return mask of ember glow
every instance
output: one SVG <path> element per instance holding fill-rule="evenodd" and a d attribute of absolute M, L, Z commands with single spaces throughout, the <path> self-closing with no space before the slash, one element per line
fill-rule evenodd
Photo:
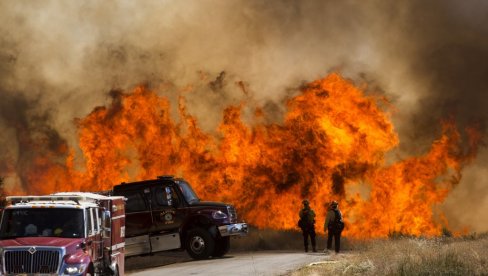
<path fill-rule="evenodd" d="M 139 87 L 128 93 L 114 93 L 111 106 L 97 108 L 84 118 L 77 121 L 83 166 L 75 165 L 75 149 L 60 148 L 58 152 L 67 154 L 67 159 L 56 163 L 51 155 L 37 160 L 28 177 L 31 187 L 29 192 L 46 193 L 63 190 L 106 190 L 121 182 L 154 178 L 159 175 L 171 174 L 188 179 L 202 199 L 229 202 L 236 206 L 242 219 L 260 228 L 285 229 L 296 229 L 297 214 L 303 198 L 309 199 L 317 214 L 317 230 L 321 232 L 327 204 L 331 200 L 339 200 L 347 225 L 344 235 L 354 237 L 384 237 L 393 232 L 416 235 L 439 235 L 447 223 L 435 210 L 461 178 L 461 169 L 475 156 L 480 135 L 472 128 L 463 136 L 459 133 L 453 121 L 443 122 L 443 131 L 424 155 L 387 163 L 387 156 L 399 143 L 387 109 L 389 104 L 384 98 L 367 96 L 358 88 L 337 74 L 332 74 L 322 79 L 307 84 L 299 95 L 287 100 L 287 112 L 282 123 L 269 124 L 259 123 L 264 113 L 257 107 L 253 126 L 243 122 L 241 114 L 246 104 L 226 107 L 216 135 L 204 132 L 198 125 L 198 120 L 189 114 L 182 96 L 179 101 L 179 118 L 171 118 L 170 101 L 143 87 Z M 463 144 L 461 137 L 466 137 L 469 141 Z"/>

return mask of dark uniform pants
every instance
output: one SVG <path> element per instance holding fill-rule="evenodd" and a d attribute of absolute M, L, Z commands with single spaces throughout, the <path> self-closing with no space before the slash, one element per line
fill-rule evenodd
<path fill-rule="evenodd" d="M 343 232 L 339 230 L 339 231 L 333 228 L 328 228 L 327 247 L 329 250 L 332 248 L 332 241 L 334 237 L 335 252 L 338 253 L 340 250 L 340 244 L 341 232 Z"/>
<path fill-rule="evenodd" d="M 308 237 L 310 236 L 311 243 L 312 245 L 313 251 L 316 251 L 316 235 L 314 227 L 312 227 L 314 226 L 302 229 L 303 239 L 304 243 L 305 251 L 308 252 Z"/>

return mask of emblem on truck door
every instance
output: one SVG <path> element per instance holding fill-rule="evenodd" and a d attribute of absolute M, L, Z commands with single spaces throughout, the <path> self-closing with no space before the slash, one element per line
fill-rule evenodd
<path fill-rule="evenodd" d="M 175 211 L 170 210 L 172 211 L 167 211 L 163 212 L 160 214 L 161 220 L 165 221 L 164 222 L 164 224 L 170 224 L 174 223 L 174 219 Z"/>
<path fill-rule="evenodd" d="M 166 221 L 170 221 L 174 218 L 173 217 L 171 213 L 166 213 L 165 215 L 165 219 Z"/>

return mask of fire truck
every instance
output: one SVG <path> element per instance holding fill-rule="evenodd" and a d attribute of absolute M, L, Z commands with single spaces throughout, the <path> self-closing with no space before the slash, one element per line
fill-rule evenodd
<path fill-rule="evenodd" d="M 126 197 L 126 256 L 149 254 L 160 251 L 183 249 L 194 259 L 206 259 L 212 257 L 223 257 L 230 250 L 230 238 L 248 235 L 248 225 L 244 222 L 239 222 L 234 205 L 218 202 L 202 201 L 194 191 L 189 183 L 183 179 L 170 176 L 160 176 L 155 179 L 117 184 L 109 194 Z"/>
<path fill-rule="evenodd" d="M 13 196 L 7 197 L 7 205 L 4 210 L 0 225 L 0 275 L 30 275 L 34 274 L 51 275 L 124 275 L 125 223 L 125 199 L 121 196 L 109 196 L 91 193 L 80 193 L 60 193 L 44 196 Z"/>

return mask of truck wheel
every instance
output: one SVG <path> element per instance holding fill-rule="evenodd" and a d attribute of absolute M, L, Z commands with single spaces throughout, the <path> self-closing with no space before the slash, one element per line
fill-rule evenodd
<path fill-rule="evenodd" d="M 215 257 L 222 257 L 226 254 L 227 254 L 230 248 L 230 237 L 223 237 L 216 240 L 216 243 L 213 255 Z"/>
<path fill-rule="evenodd" d="M 196 228 L 188 231 L 186 242 L 186 249 L 188 253 L 192 258 L 197 259 L 207 259 L 211 256 L 214 251 L 215 246 L 215 242 L 209 232 L 204 229 L 200 228 Z"/>

